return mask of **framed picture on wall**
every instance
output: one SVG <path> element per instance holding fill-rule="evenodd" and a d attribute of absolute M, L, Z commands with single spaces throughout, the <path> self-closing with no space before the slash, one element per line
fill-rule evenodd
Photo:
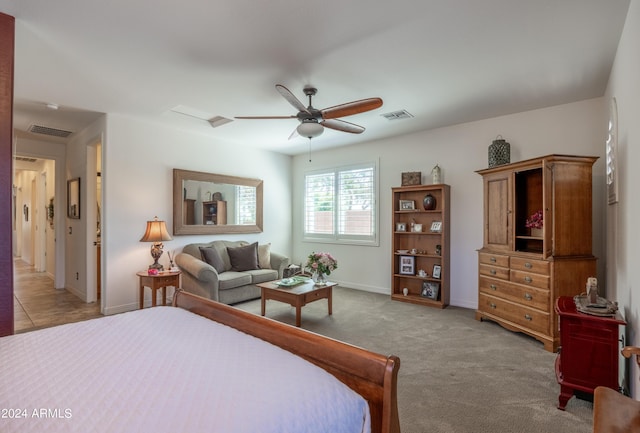
<path fill-rule="evenodd" d="M 67 214 L 68 218 L 75 219 L 80 219 L 80 178 L 76 178 L 74 179 L 68 180 L 67 189 Z"/>

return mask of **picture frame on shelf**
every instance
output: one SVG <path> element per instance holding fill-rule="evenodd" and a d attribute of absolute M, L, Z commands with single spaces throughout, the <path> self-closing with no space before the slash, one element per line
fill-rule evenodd
<path fill-rule="evenodd" d="M 397 222 L 399 223 L 396 223 L 396 231 L 399 232 L 406 232 L 406 223 L 401 222 Z"/>
<path fill-rule="evenodd" d="M 400 262 L 399 273 L 405 275 L 415 275 L 415 257 L 411 256 L 400 256 Z"/>
<path fill-rule="evenodd" d="M 419 185 L 421 184 L 421 172 L 403 172 L 402 175 L 402 186 Z"/>
<path fill-rule="evenodd" d="M 414 232 L 422 232 L 422 224 L 415 223 L 414 225 L 413 223 L 412 230 Z"/>
<path fill-rule="evenodd" d="M 430 231 L 433 233 L 441 233 L 442 229 L 442 222 L 440 221 L 433 221 L 431 225 Z"/>
<path fill-rule="evenodd" d="M 413 200 L 399 200 L 399 206 L 400 210 L 415 210 L 415 201 Z"/>
<path fill-rule="evenodd" d="M 429 282 L 425 281 L 422 285 L 421 296 L 427 298 L 434 300 L 438 299 L 440 284 L 435 282 Z"/>
<path fill-rule="evenodd" d="M 434 263 L 432 274 L 433 278 L 438 279 L 440 279 L 441 275 L 441 265 L 435 264 Z"/>

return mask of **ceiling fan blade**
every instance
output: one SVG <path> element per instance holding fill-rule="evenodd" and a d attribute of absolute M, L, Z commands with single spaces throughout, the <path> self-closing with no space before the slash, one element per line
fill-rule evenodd
<path fill-rule="evenodd" d="M 365 131 L 365 127 L 348 122 L 338 119 L 327 119 L 319 123 L 328 128 L 344 132 L 359 134 Z"/>
<path fill-rule="evenodd" d="M 291 140 L 298 137 L 299 135 L 299 134 L 296 127 L 292 132 L 288 138 L 288 140 Z"/>
<path fill-rule="evenodd" d="M 284 86 L 279 84 L 278 83 L 275 87 L 282 96 L 295 108 L 299 111 L 308 113 L 310 114 L 307 108 L 301 101 L 295 97 L 295 95 Z"/>
<path fill-rule="evenodd" d="M 372 110 L 381 107 L 383 103 L 382 98 L 368 98 L 362 100 L 354 101 L 326 108 L 320 111 L 324 119 L 331 119 L 348 116 Z"/>
<path fill-rule="evenodd" d="M 293 115 L 289 116 L 236 116 L 233 118 L 238 119 L 288 119 L 297 118 L 297 116 Z"/>

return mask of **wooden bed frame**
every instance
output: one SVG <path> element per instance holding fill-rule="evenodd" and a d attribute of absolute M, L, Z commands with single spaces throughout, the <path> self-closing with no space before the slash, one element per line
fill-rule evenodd
<path fill-rule="evenodd" d="M 359 394 L 369 402 L 372 433 L 400 433 L 399 417 L 397 407 L 397 376 L 400 365 L 399 358 L 392 355 L 387 357 L 326 337 L 263 317 L 252 314 L 178 289 L 173 298 L 173 305 L 187 310 L 269 342 L 295 354 L 326 370 Z"/>

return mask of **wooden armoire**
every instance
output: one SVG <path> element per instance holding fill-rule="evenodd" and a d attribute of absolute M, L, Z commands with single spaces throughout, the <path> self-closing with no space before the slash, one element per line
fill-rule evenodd
<path fill-rule="evenodd" d="M 549 155 L 477 171 L 482 176 L 484 189 L 484 245 L 479 251 L 479 298 L 476 319 L 493 321 L 510 330 L 525 333 L 542 342 L 546 350 L 556 352 L 560 340 L 557 315 L 554 310 L 555 300 L 561 296 L 572 296 L 584 292 L 587 278 L 596 276 L 596 259 L 592 253 L 592 166 L 598 157 L 559 155 Z M 540 209 L 543 215 L 542 233 L 532 233 L 525 221 Z"/>

